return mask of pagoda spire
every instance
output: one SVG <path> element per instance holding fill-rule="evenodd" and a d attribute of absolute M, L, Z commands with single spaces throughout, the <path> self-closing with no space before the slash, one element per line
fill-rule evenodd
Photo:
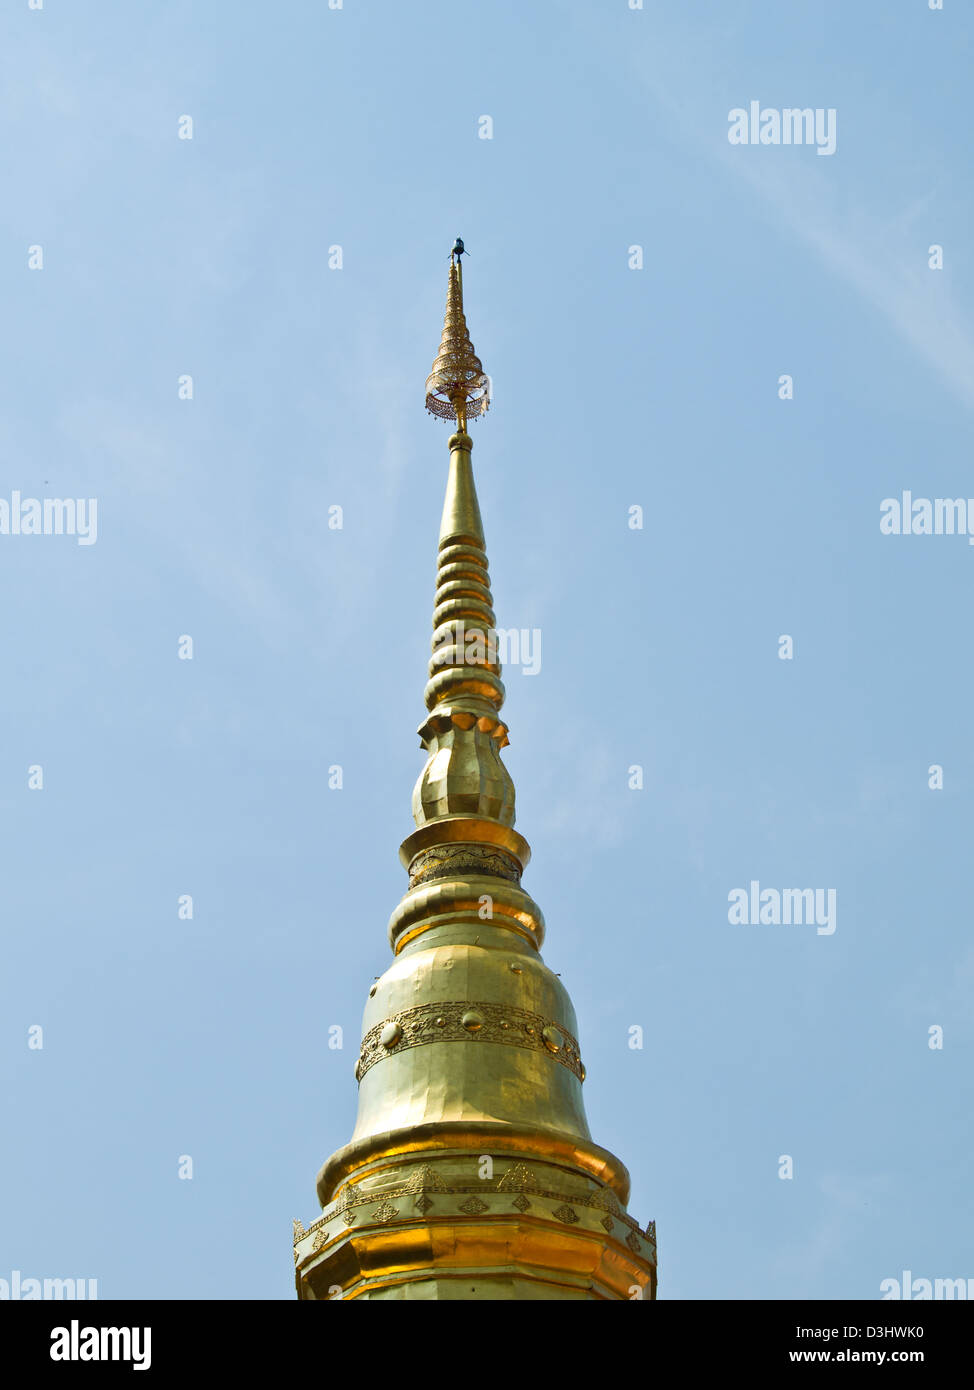
<path fill-rule="evenodd" d="M 449 441 L 449 470 L 440 530 L 425 718 L 418 731 L 427 758 L 412 795 L 413 829 L 399 849 L 410 882 L 388 925 L 394 963 L 369 990 L 355 1075 L 359 1085 L 358 1119 L 351 1141 L 325 1162 L 316 1182 L 323 1215 L 307 1229 L 295 1222 L 296 1281 L 299 1297 L 382 1299 L 623 1299 L 656 1297 L 655 1227 L 643 1231 L 625 1211 L 630 1181 L 623 1163 L 591 1140 L 581 1094 L 585 1075 L 568 991 L 539 956 L 545 928 L 541 910 L 520 885 L 531 849 L 514 827 L 514 785 L 500 755 L 509 733 L 500 715 L 504 697 L 483 527 L 474 481 L 467 422 L 488 409 L 488 382 L 465 325 L 459 239 L 451 255 L 444 330 L 427 386 L 426 408 L 457 426 Z"/>

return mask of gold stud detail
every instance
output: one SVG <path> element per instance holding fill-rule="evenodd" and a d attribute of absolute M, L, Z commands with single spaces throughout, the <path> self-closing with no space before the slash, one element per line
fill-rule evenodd
<path fill-rule="evenodd" d="M 387 1049 L 393 1049 L 401 1039 L 403 1034 L 402 1026 L 398 1022 L 392 1021 L 385 1025 L 381 1032 L 379 1042 Z"/>

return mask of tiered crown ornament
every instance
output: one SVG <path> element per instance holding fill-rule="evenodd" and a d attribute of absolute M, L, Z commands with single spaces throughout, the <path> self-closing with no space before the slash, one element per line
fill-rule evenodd
<path fill-rule="evenodd" d="M 459 430 L 465 431 L 468 420 L 486 413 L 489 405 L 489 383 L 471 342 L 463 311 L 461 257 L 466 251 L 462 240 L 458 237 L 450 256 L 450 269 L 445 318 L 439 351 L 426 384 L 426 407 L 429 412 L 444 420 L 455 421 Z"/>
<path fill-rule="evenodd" d="M 295 1221 L 296 1287 L 301 1299 L 570 1300 L 656 1298 L 655 1224 L 643 1230 L 626 1212 L 630 1181 L 623 1163 L 591 1140 L 581 1095 L 585 1075 L 574 1012 L 566 989 L 539 956 L 545 928 L 541 910 L 520 884 L 531 850 L 514 826 L 514 786 L 500 754 L 508 739 L 484 536 L 473 476 L 467 418 L 487 410 L 487 380 L 469 338 L 463 313 L 460 239 L 451 254 L 446 319 L 440 349 L 427 385 L 427 409 L 456 422 L 440 534 L 426 717 L 418 732 L 428 756 L 413 793 L 414 830 L 399 849 L 410 883 L 388 926 L 394 962 L 369 991 L 355 1073 L 359 1086 L 358 1120 L 350 1142 L 323 1165 L 316 1185 L 323 1214 L 307 1229 Z"/>

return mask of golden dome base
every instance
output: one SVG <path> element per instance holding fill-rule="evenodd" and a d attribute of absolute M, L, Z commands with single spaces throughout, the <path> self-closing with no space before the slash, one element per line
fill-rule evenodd
<path fill-rule="evenodd" d="M 641 1231 L 610 1188 L 579 1172 L 546 1159 L 496 1151 L 475 1155 L 458 1151 L 411 1155 L 393 1168 L 379 1163 L 347 1183 L 310 1229 L 295 1229 L 296 1288 L 302 1300 L 370 1299 L 451 1300 L 653 1300 L 656 1293 L 655 1230 Z"/>

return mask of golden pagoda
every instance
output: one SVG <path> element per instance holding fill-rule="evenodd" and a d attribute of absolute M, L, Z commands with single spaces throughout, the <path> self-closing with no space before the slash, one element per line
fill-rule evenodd
<path fill-rule="evenodd" d="M 359 1085 L 358 1117 L 352 1140 L 324 1163 L 316 1183 L 322 1214 L 308 1229 L 294 1222 L 295 1285 L 300 1299 L 543 1300 L 656 1298 L 655 1223 L 643 1230 L 626 1212 L 630 1179 L 624 1164 L 590 1138 L 581 1091 L 585 1077 L 574 1011 L 566 989 L 540 956 L 545 927 L 541 910 L 520 885 L 531 849 L 514 827 L 515 786 L 500 756 L 509 732 L 500 716 L 505 694 L 496 657 L 495 618 L 467 422 L 488 409 L 488 382 L 466 329 L 459 239 L 451 255 L 444 333 L 427 385 L 427 409 L 455 423 L 441 526 L 425 718 L 418 731 L 428 757 L 412 795 L 414 826 L 399 850 L 409 887 L 388 923 L 394 963 L 369 990 L 355 1075 Z"/>

